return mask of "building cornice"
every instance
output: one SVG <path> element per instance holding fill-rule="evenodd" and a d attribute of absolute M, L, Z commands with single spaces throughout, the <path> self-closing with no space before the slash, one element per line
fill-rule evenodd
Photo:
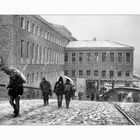
<path fill-rule="evenodd" d="M 71 36 L 67 36 L 57 29 L 57 28 L 53 26 L 54 25 L 48 22 L 43 18 L 39 15 L 34 15 L 34 16 L 48 26 L 54 30 L 62 36 L 69 40 L 71 39 Z"/>
<path fill-rule="evenodd" d="M 75 47 L 69 48 L 65 47 L 64 50 L 68 50 L 69 51 L 70 50 L 83 51 L 95 50 L 98 51 L 107 51 L 116 50 L 120 51 L 125 50 L 134 50 L 134 47 L 123 47 L 125 48 L 117 47 Z"/>

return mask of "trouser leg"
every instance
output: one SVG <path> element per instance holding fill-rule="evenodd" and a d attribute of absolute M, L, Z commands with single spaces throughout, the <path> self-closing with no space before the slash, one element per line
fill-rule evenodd
<path fill-rule="evenodd" d="M 19 114 L 20 106 L 20 97 L 16 96 L 18 97 L 15 97 L 15 101 L 16 111 L 15 115 L 16 113 L 18 115 Z"/>
<path fill-rule="evenodd" d="M 57 98 L 58 104 L 58 108 L 62 107 L 61 106 L 61 95 L 58 95 Z"/>
<path fill-rule="evenodd" d="M 69 107 L 71 97 L 69 93 L 68 100 L 68 109 Z"/>
<path fill-rule="evenodd" d="M 46 97 L 47 105 L 49 104 L 49 95 L 47 93 Z"/>
<path fill-rule="evenodd" d="M 44 106 L 46 105 L 46 98 L 43 98 Z"/>
<path fill-rule="evenodd" d="M 14 111 L 15 114 L 16 111 L 16 106 L 14 102 L 14 97 L 12 96 L 10 96 L 9 101 L 10 105 L 13 107 Z"/>
<path fill-rule="evenodd" d="M 65 95 L 66 106 L 68 110 L 69 107 L 69 103 L 70 101 L 68 93 Z"/>
<path fill-rule="evenodd" d="M 63 94 L 60 96 L 60 107 L 62 107 L 62 106 Z"/>

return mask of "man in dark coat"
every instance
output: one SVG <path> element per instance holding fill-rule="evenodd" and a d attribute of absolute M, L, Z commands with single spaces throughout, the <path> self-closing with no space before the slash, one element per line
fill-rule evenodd
<path fill-rule="evenodd" d="M 67 79 L 65 85 L 64 84 L 65 97 L 66 104 L 67 110 L 69 108 L 70 100 L 72 96 L 72 86 L 69 79 Z"/>
<path fill-rule="evenodd" d="M 14 117 L 17 117 L 19 115 L 20 103 L 20 97 L 23 93 L 23 81 L 15 74 L 11 74 L 9 84 L 8 83 L 7 87 L 9 90 L 8 89 L 8 94 L 10 98 L 9 97 L 9 102 L 13 108 L 14 110 Z"/>
<path fill-rule="evenodd" d="M 58 108 L 62 107 L 62 103 L 64 91 L 64 87 L 63 78 L 60 76 L 58 81 L 56 82 L 54 87 L 54 91 L 56 94 L 57 98 Z"/>
<path fill-rule="evenodd" d="M 45 77 L 43 77 L 41 83 L 40 84 L 40 88 L 42 92 L 43 102 L 44 100 L 44 106 L 46 106 L 46 102 L 48 106 L 49 102 L 49 96 L 51 92 L 51 86 L 50 82 L 45 79 Z"/>

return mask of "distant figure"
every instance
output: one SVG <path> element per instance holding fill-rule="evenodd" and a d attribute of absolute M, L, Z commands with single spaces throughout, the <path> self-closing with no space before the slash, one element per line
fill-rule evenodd
<path fill-rule="evenodd" d="M 15 74 L 11 72 L 10 80 L 9 83 L 6 88 L 10 89 L 8 91 L 8 95 L 10 96 L 9 101 L 9 102 L 13 108 L 14 110 L 13 115 L 14 113 L 14 117 L 17 117 L 19 115 L 20 105 L 20 97 L 23 93 L 23 83 L 19 77 Z"/>
<path fill-rule="evenodd" d="M 57 97 L 58 108 L 62 107 L 62 103 L 64 91 L 64 87 L 63 78 L 61 77 L 59 77 L 59 80 L 55 83 L 54 90 L 55 93 Z"/>
<path fill-rule="evenodd" d="M 48 106 L 49 102 L 49 95 L 51 95 L 51 86 L 50 82 L 45 79 L 45 77 L 43 77 L 41 83 L 40 84 L 40 88 L 42 92 L 43 102 L 44 100 L 44 105 L 45 107 L 47 103 Z"/>
<path fill-rule="evenodd" d="M 122 96 L 123 93 L 119 93 L 118 96 L 118 101 L 121 102 L 122 98 L 123 94 Z"/>
<path fill-rule="evenodd" d="M 79 101 L 80 100 L 81 100 L 83 94 L 81 93 L 83 92 L 78 92 Z"/>
<path fill-rule="evenodd" d="M 133 102 L 134 98 L 133 100 L 133 92 L 129 92 L 127 96 L 127 101 L 129 102 Z"/>
<path fill-rule="evenodd" d="M 71 92 L 72 96 L 71 94 L 72 100 L 76 99 L 76 95 L 75 94 L 76 90 L 73 84 L 72 87 L 72 91 Z"/>
<path fill-rule="evenodd" d="M 92 102 L 95 98 L 95 91 L 93 87 L 90 89 L 91 100 Z"/>
<path fill-rule="evenodd" d="M 96 89 L 96 100 L 97 102 L 100 98 L 99 93 Z"/>
<path fill-rule="evenodd" d="M 70 100 L 72 96 L 72 84 L 71 84 L 69 79 L 67 79 L 65 84 L 64 87 L 65 98 L 67 110 L 69 108 Z"/>

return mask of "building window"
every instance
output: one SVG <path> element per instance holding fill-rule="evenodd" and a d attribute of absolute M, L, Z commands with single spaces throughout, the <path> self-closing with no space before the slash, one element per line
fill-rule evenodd
<path fill-rule="evenodd" d="M 75 53 L 72 53 L 72 62 L 75 62 Z"/>
<path fill-rule="evenodd" d="M 31 32 L 30 31 L 30 21 L 27 21 L 27 31 Z"/>
<path fill-rule="evenodd" d="M 106 71 L 104 70 L 102 70 L 102 77 L 105 77 L 106 75 Z"/>
<path fill-rule="evenodd" d="M 94 76 L 98 76 L 98 70 L 94 70 Z"/>
<path fill-rule="evenodd" d="M 35 35 L 35 24 L 33 22 L 32 27 L 32 31 Z"/>
<path fill-rule="evenodd" d="M 83 76 L 83 70 L 79 70 L 79 76 Z"/>
<path fill-rule="evenodd" d="M 64 57 L 65 62 L 68 62 L 68 53 L 65 53 L 65 59 Z"/>
<path fill-rule="evenodd" d="M 32 82 L 34 82 L 34 73 L 32 73 Z"/>
<path fill-rule="evenodd" d="M 122 62 L 122 53 L 118 53 L 118 62 Z"/>
<path fill-rule="evenodd" d="M 25 18 L 23 17 L 21 17 L 21 28 L 24 29 L 25 29 Z"/>
<path fill-rule="evenodd" d="M 51 41 L 50 40 L 50 33 L 48 32 L 47 36 L 47 40 Z"/>
<path fill-rule="evenodd" d="M 31 57 L 33 60 L 34 56 L 34 43 L 32 43 L 31 48 Z"/>
<path fill-rule="evenodd" d="M 130 76 L 130 72 L 128 71 L 126 71 L 126 77 L 129 77 Z"/>
<path fill-rule="evenodd" d="M 72 70 L 72 77 L 75 77 L 75 70 Z"/>
<path fill-rule="evenodd" d="M 128 53 L 130 52 L 126 53 L 126 62 L 130 62 L 130 53 Z"/>
<path fill-rule="evenodd" d="M 114 71 L 110 71 L 110 78 L 114 77 Z"/>
<path fill-rule="evenodd" d="M 79 54 L 79 62 L 82 62 L 83 60 L 83 53 L 81 51 Z"/>
<path fill-rule="evenodd" d="M 106 62 L 106 52 L 103 52 L 102 55 L 102 62 Z"/>
<path fill-rule="evenodd" d="M 87 53 L 87 62 L 90 62 L 91 57 L 91 53 Z"/>
<path fill-rule="evenodd" d="M 46 59 L 45 55 L 46 51 L 46 47 L 43 47 L 43 64 L 45 64 L 45 57 Z"/>
<path fill-rule="evenodd" d="M 30 76 L 31 75 L 27 74 L 27 83 L 29 83 L 29 82 L 30 78 L 29 80 Z"/>
<path fill-rule="evenodd" d="M 38 44 L 35 48 L 35 63 L 37 63 L 38 57 Z"/>
<path fill-rule="evenodd" d="M 26 49 L 27 53 L 26 51 L 27 55 L 27 58 L 29 58 L 29 41 L 27 41 L 27 51 Z"/>
<path fill-rule="evenodd" d="M 110 54 L 110 62 L 114 62 L 114 53 L 112 51 Z"/>
<path fill-rule="evenodd" d="M 68 70 L 64 70 L 64 75 L 67 76 L 68 76 Z"/>
<path fill-rule="evenodd" d="M 48 47 L 48 64 L 50 64 L 50 49 Z M 58 65 L 58 62 L 57 63 Z"/>
<path fill-rule="evenodd" d="M 52 43 L 52 38 L 53 38 L 52 34 L 50 34 L 50 40 Z"/>
<path fill-rule="evenodd" d="M 117 75 L 119 76 L 117 77 L 121 77 L 122 75 L 122 71 L 119 71 Z"/>
<path fill-rule="evenodd" d="M 91 72 L 90 70 L 87 70 L 86 73 L 87 76 L 90 76 Z"/>
<path fill-rule="evenodd" d="M 52 34 L 52 42 L 55 43 L 55 38 Z"/>
<path fill-rule="evenodd" d="M 37 34 L 39 37 L 39 26 L 37 26 Z"/>
<path fill-rule="evenodd" d="M 36 78 L 37 82 L 38 81 L 39 73 L 37 73 Z"/>
<path fill-rule="evenodd" d="M 40 36 L 43 37 L 43 31 L 41 27 L 40 32 Z"/>
<path fill-rule="evenodd" d="M 96 51 L 94 54 L 94 62 L 98 62 L 98 53 Z"/>
<path fill-rule="evenodd" d="M 44 35 L 45 33 L 44 38 L 47 39 L 47 31 L 45 31 Z"/>
<path fill-rule="evenodd" d="M 43 72 L 41 72 L 40 75 L 40 80 L 42 80 L 43 74 Z"/>
<path fill-rule="evenodd" d="M 23 57 L 24 53 L 24 40 L 21 40 L 21 57 Z"/>

